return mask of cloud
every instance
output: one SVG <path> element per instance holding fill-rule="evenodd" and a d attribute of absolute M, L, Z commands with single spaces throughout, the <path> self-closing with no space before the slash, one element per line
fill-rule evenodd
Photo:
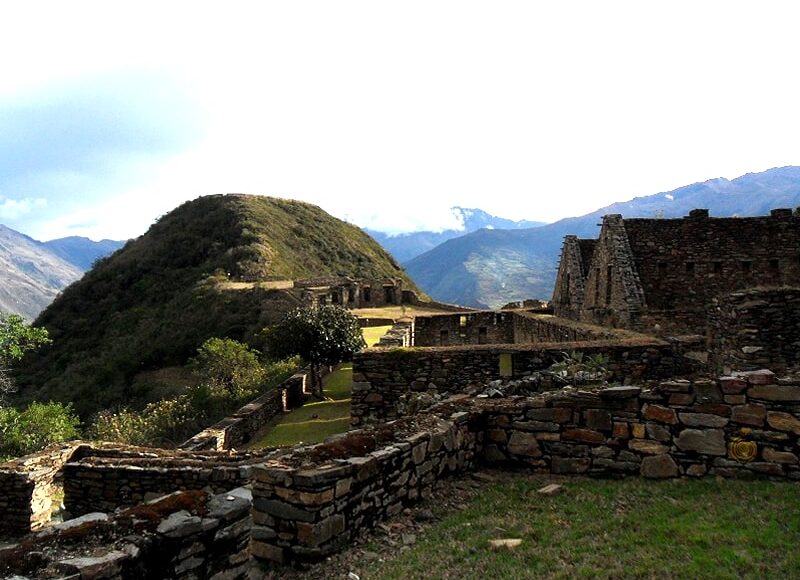
<path fill-rule="evenodd" d="M 0 219 L 15 220 L 23 216 L 28 214 L 34 210 L 44 208 L 47 204 L 47 200 L 42 198 L 34 198 L 12 199 L 0 196 Z"/>
<path fill-rule="evenodd" d="M 93 204 L 121 190 L 126 190 L 146 182 L 159 163 L 189 149 L 204 136 L 199 108 L 180 77 L 160 70 L 133 71 L 127 70 L 73 79 L 19 93 L 0 95 L 0 201 L 4 199 L 0 219 L 20 221 L 20 228 L 33 220 L 32 211 L 38 208 L 37 219 L 53 218 L 88 204 Z"/>

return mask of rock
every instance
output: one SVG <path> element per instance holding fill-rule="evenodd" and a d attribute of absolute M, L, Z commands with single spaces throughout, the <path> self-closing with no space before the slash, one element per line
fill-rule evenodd
<path fill-rule="evenodd" d="M 208 502 L 208 517 L 219 519 L 226 522 L 237 519 L 250 510 L 253 499 L 246 499 L 242 497 L 229 494 L 224 494 L 215 496 Z"/>
<path fill-rule="evenodd" d="M 564 486 L 557 484 L 549 484 L 537 490 L 538 494 L 546 496 L 552 496 L 557 494 L 561 492 Z"/>
<path fill-rule="evenodd" d="M 495 477 L 490 474 L 483 472 L 478 471 L 471 473 L 471 477 L 476 480 L 489 483 L 497 481 Z"/>
<path fill-rule="evenodd" d="M 766 408 L 764 405 L 754 404 L 745 404 L 747 405 L 734 406 L 732 410 L 732 420 L 736 423 L 755 426 L 763 426 L 766 418 Z"/>
<path fill-rule="evenodd" d="M 111 551 L 103 556 L 95 557 L 83 557 L 66 559 L 58 562 L 58 567 L 61 572 L 73 574 L 80 574 L 81 580 L 91 580 L 116 577 L 121 573 L 123 561 L 129 558 L 129 555 L 121 551 Z"/>
<path fill-rule="evenodd" d="M 604 389 L 599 392 L 600 397 L 604 399 L 628 399 L 637 397 L 641 392 L 641 388 L 637 387 L 623 386 L 617 386 Z"/>
<path fill-rule="evenodd" d="M 736 375 L 745 379 L 752 385 L 769 385 L 775 383 L 775 377 L 774 373 L 766 369 L 759 370 L 736 373 Z"/>
<path fill-rule="evenodd" d="M 565 429 L 562 433 L 562 440 L 567 440 L 588 443 L 604 443 L 606 439 L 605 435 L 596 430 L 577 428 Z"/>
<path fill-rule="evenodd" d="M 664 454 L 654 456 L 646 457 L 642 460 L 641 467 L 641 476 L 648 478 L 666 478 L 677 477 L 679 474 L 678 466 L 670 455 Z"/>
<path fill-rule="evenodd" d="M 171 538 L 181 538 L 201 531 L 202 527 L 202 520 L 200 517 L 191 515 L 187 510 L 182 510 L 172 514 L 160 523 L 157 528 L 157 532 Z"/>
<path fill-rule="evenodd" d="M 742 393 L 747 388 L 748 384 L 746 378 L 729 376 L 719 378 L 719 383 L 724 394 L 735 395 Z"/>
<path fill-rule="evenodd" d="M 417 540 L 417 536 L 414 534 L 402 534 L 401 537 L 402 544 L 407 546 L 415 544 Z"/>
<path fill-rule="evenodd" d="M 666 442 L 672 440 L 672 435 L 671 431 L 667 428 L 661 425 L 654 423 L 647 423 L 646 427 L 648 436 L 652 439 L 654 439 L 662 442 Z"/>
<path fill-rule="evenodd" d="M 584 473 L 590 469 L 591 461 L 588 457 L 584 458 L 569 458 L 555 457 L 552 458 L 551 468 L 553 473 L 562 474 Z"/>
<path fill-rule="evenodd" d="M 314 547 L 318 546 L 344 531 L 345 523 L 343 514 L 335 514 L 315 524 L 303 523 L 297 523 L 297 538 L 304 546 Z"/>
<path fill-rule="evenodd" d="M 758 384 L 749 389 L 747 394 L 751 398 L 773 401 L 782 401 L 791 402 L 800 401 L 800 387 L 788 385 L 776 385 L 772 384 L 764 385 Z"/>
<path fill-rule="evenodd" d="M 706 466 L 701 464 L 692 464 L 686 469 L 686 474 L 690 476 L 697 477 L 703 476 L 707 471 Z"/>
<path fill-rule="evenodd" d="M 108 514 L 101 512 L 92 512 L 76 518 L 62 522 L 51 527 L 52 530 L 61 531 L 77 527 L 83 524 L 93 522 L 106 522 L 109 518 Z"/>
<path fill-rule="evenodd" d="M 762 455 L 765 461 L 769 462 L 785 464 L 798 464 L 798 457 L 794 454 L 790 452 L 781 452 L 768 447 L 762 449 Z"/>
<path fill-rule="evenodd" d="M 602 409 L 587 409 L 584 414 L 585 416 L 586 426 L 591 429 L 603 431 L 610 431 L 612 428 L 612 420 L 610 412 Z"/>
<path fill-rule="evenodd" d="M 692 427 L 708 427 L 719 428 L 724 426 L 730 421 L 726 418 L 716 415 L 701 413 L 686 413 L 682 412 L 678 414 L 681 422 L 686 425 Z"/>
<path fill-rule="evenodd" d="M 513 454 L 537 458 L 543 456 L 537 440 L 532 434 L 519 431 L 514 431 L 512 434 L 507 447 L 508 451 Z"/>
<path fill-rule="evenodd" d="M 668 424 L 677 424 L 678 420 L 675 412 L 673 409 L 656 405 L 648 404 L 643 412 L 646 419 Z"/>
<path fill-rule="evenodd" d="M 682 450 L 687 451 L 692 451 L 703 454 L 723 456 L 727 454 L 724 432 L 721 430 L 711 429 L 707 430 L 689 429 L 685 429 L 679 435 L 676 441 L 677 446 Z"/>
<path fill-rule="evenodd" d="M 308 511 L 296 507 L 283 501 L 275 500 L 268 500 L 257 498 L 254 502 L 254 506 L 257 511 L 263 512 L 281 519 L 288 520 L 293 520 L 305 522 L 312 522 L 314 519 L 314 514 Z"/>
<path fill-rule="evenodd" d="M 492 549 L 512 549 L 517 547 L 522 544 L 522 539 L 513 538 L 515 539 L 508 538 L 510 539 L 499 539 L 489 540 L 489 544 Z"/>
<path fill-rule="evenodd" d="M 650 455 L 659 455 L 668 453 L 669 449 L 668 447 L 654 441 L 643 439 L 633 439 L 628 442 L 628 447 L 633 450 Z"/>
<path fill-rule="evenodd" d="M 434 514 L 431 510 L 425 509 L 421 509 L 416 511 L 414 515 L 414 520 L 418 522 L 427 522 L 432 521 L 436 519 Z"/>
<path fill-rule="evenodd" d="M 788 431 L 800 435 L 800 419 L 788 413 L 780 412 L 773 412 L 771 411 L 767 413 L 767 422 L 771 427 L 780 431 Z"/>

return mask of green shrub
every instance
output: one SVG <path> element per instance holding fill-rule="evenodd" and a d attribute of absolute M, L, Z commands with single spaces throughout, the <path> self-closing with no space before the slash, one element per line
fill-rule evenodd
<path fill-rule="evenodd" d="M 30 405 L 22 411 L 9 407 L 0 407 L 0 458 L 7 459 L 36 452 L 51 444 L 75 439 L 80 437 L 79 420 L 73 412 L 71 406 L 53 402 L 45 403 L 36 402 Z"/>

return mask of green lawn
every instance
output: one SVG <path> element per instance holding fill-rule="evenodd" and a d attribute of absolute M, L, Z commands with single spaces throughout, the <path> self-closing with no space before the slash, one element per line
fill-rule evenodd
<path fill-rule="evenodd" d="M 332 434 L 348 431 L 350 423 L 350 400 L 352 384 L 352 363 L 345 363 L 325 378 L 323 384 L 324 393 L 330 400 L 310 402 L 282 416 L 277 423 L 266 428 L 264 436 L 260 437 L 251 447 L 258 448 L 289 445 L 319 443 Z"/>
<path fill-rule="evenodd" d="M 386 561 L 372 561 L 358 572 L 361 578 L 376 579 L 443 578 L 618 578 L 641 577 L 722 578 L 799 578 L 800 570 L 800 486 L 796 483 L 786 483 L 701 480 L 656 482 L 635 478 L 620 480 L 573 479 L 565 482 L 562 494 L 544 498 L 535 491 L 549 481 L 537 478 L 524 477 L 491 485 L 467 505 L 467 509 L 454 513 L 438 513 L 443 519 L 421 534 L 416 544 Z M 518 548 L 491 550 L 487 541 L 500 538 L 522 538 L 522 543 Z"/>
<path fill-rule="evenodd" d="M 382 336 L 392 328 L 389 324 L 385 326 L 367 327 L 362 329 L 362 334 L 366 343 L 369 348 L 377 344 Z"/>

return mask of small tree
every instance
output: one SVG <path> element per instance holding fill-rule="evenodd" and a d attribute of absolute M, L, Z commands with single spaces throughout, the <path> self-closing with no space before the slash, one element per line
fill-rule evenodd
<path fill-rule="evenodd" d="M 213 337 L 205 341 L 198 350 L 198 354 L 190 362 L 190 367 L 204 382 L 214 386 L 224 387 L 232 394 L 237 394 L 243 391 L 255 390 L 265 378 L 266 372 L 258 357 L 258 351 L 252 350 L 245 344 L 231 339 Z"/>
<path fill-rule="evenodd" d="M 50 342 L 47 330 L 43 328 L 33 327 L 25 323 L 23 317 L 16 315 L 6 315 L 0 314 L 0 405 L 6 395 L 13 391 L 13 381 L 9 373 L 9 368 L 12 363 L 21 359 L 25 352 Z"/>
<path fill-rule="evenodd" d="M 352 358 L 352 354 L 366 347 L 357 318 L 343 307 L 334 305 L 299 308 L 288 313 L 281 323 L 269 330 L 267 334 L 267 342 L 271 354 L 280 357 L 298 354 L 310 365 L 312 390 L 319 397 L 324 397 L 320 371 L 322 365 L 332 365 Z"/>

